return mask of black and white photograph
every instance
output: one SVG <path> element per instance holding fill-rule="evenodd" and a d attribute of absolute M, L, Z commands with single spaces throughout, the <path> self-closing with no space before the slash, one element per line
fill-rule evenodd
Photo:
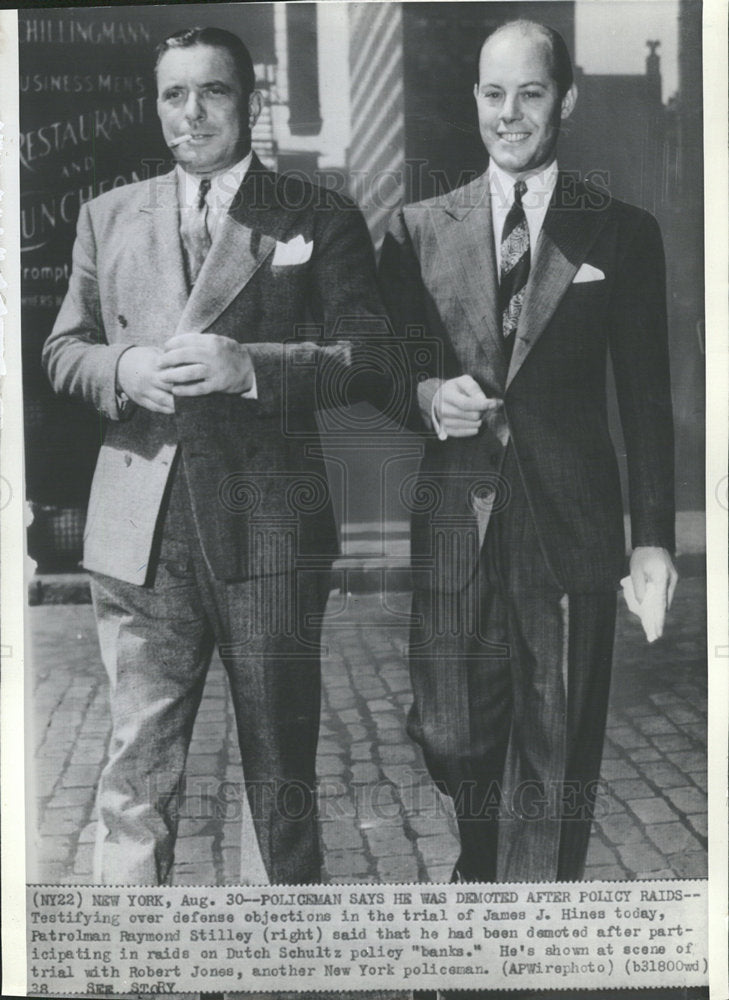
<path fill-rule="evenodd" d="M 493 885 L 556 883 L 554 919 L 572 927 L 611 920 L 598 954 L 611 972 L 581 979 L 580 947 L 552 942 L 553 977 L 502 961 L 478 975 L 478 951 L 443 924 L 417 967 L 404 964 L 392 914 L 370 910 L 378 945 L 357 945 L 357 929 L 338 931 L 369 996 L 386 1000 L 573 996 L 614 1000 L 639 994 L 614 966 L 646 975 L 639 992 L 664 1000 L 709 1000 L 709 979 L 679 905 L 709 879 L 709 666 L 719 647 L 707 650 L 707 503 L 722 512 L 721 485 L 707 477 L 707 317 L 705 293 L 704 71 L 701 0 L 495 0 L 491 2 L 196 3 L 32 6 L 17 10 L 19 211 L 24 482 L 2 481 L 13 504 L 24 498 L 24 693 L 25 883 L 31 887 L 95 887 L 97 907 L 122 887 L 191 887 L 182 905 L 206 906 L 199 887 L 241 887 L 230 900 L 282 903 L 287 886 L 301 905 L 341 902 L 339 887 L 363 887 L 351 901 L 378 903 L 378 886 L 419 886 L 425 909 L 446 886 L 462 904 L 492 901 L 482 917 L 506 942 L 519 915 Z M 235 948 L 208 954 L 227 987 L 192 981 L 186 963 L 166 987 L 151 952 L 134 978 L 116 978 L 113 953 L 86 975 L 90 993 L 356 997 L 339 983 L 294 984 L 237 976 Z M 63 994 L 64 968 L 88 959 L 45 938 L 42 898 L 28 918 L 27 996 Z M 323 968 L 313 938 L 287 929 L 265 943 Z M 723 338 L 711 357 L 727 365 Z"/>

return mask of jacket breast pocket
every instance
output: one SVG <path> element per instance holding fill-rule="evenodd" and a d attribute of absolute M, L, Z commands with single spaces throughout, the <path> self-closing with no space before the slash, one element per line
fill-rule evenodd
<path fill-rule="evenodd" d="M 294 280 L 298 280 L 306 274 L 309 266 L 308 262 L 297 264 L 272 264 L 270 269 L 272 277 L 277 281 Z"/>
<path fill-rule="evenodd" d="M 562 308 L 568 311 L 575 309 L 582 313 L 592 313 L 592 318 L 601 315 L 609 295 L 609 283 L 605 280 L 596 280 L 596 281 L 572 283 L 569 287 L 561 302 Z"/>
<path fill-rule="evenodd" d="M 598 274 L 582 280 L 573 280 L 569 286 L 567 293 L 583 297 L 600 296 L 604 295 L 612 284 L 609 274 L 602 273 L 602 277 Z"/>
<path fill-rule="evenodd" d="M 598 279 L 587 281 L 572 281 L 569 287 L 569 293 L 574 294 L 583 294 L 592 295 L 604 293 L 608 283 L 606 279 Z"/>

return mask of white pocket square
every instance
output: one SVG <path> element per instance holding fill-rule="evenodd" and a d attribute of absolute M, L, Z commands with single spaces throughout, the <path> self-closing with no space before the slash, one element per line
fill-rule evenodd
<path fill-rule="evenodd" d="M 578 270 L 573 280 L 573 283 L 578 283 L 605 280 L 605 274 L 600 269 L 586 263 L 583 263 Z"/>
<path fill-rule="evenodd" d="M 313 247 L 313 241 L 305 241 L 303 235 L 300 234 L 287 242 L 281 242 L 277 241 L 272 262 L 273 266 L 289 266 L 302 264 L 306 262 L 310 259 Z"/>

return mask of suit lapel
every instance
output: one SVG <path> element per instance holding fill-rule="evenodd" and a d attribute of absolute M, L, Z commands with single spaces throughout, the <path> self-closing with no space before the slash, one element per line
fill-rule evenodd
<path fill-rule="evenodd" d="M 584 198 L 584 190 L 568 186 L 567 178 L 560 173 L 537 245 L 526 291 L 506 382 L 508 388 L 551 319 L 560 301 L 568 289 L 577 271 L 606 221 L 606 212 L 577 207 L 580 197 Z"/>
<path fill-rule="evenodd" d="M 178 324 L 178 332 L 204 331 L 210 327 L 241 291 L 275 248 L 277 240 L 281 239 L 295 221 L 278 196 L 277 176 L 264 168 L 254 154 L 252 163 L 223 221 L 201 269 Z"/>
<path fill-rule="evenodd" d="M 443 206 L 445 212 L 456 222 L 444 227 L 434 226 L 443 259 L 455 262 L 458 298 L 468 318 L 478 344 L 485 350 L 498 384 L 502 385 L 506 374 L 506 360 L 499 330 L 497 292 L 497 268 L 494 249 L 490 194 L 487 173 L 472 183 L 451 193 Z M 474 353 L 471 348 L 468 352 L 472 357 Z"/>
<path fill-rule="evenodd" d="M 171 315 L 179 315 L 183 312 L 188 296 L 179 230 L 179 211 L 176 174 L 172 172 L 153 179 L 149 188 L 149 194 L 139 206 L 140 216 L 144 221 L 141 238 L 147 241 L 145 246 L 140 249 L 147 273 L 145 279 L 150 288 L 164 289 L 164 296 L 145 296 L 145 309 L 150 309 L 149 330 L 168 329 Z M 156 308 L 164 311 L 163 322 L 156 324 L 153 313 Z"/>

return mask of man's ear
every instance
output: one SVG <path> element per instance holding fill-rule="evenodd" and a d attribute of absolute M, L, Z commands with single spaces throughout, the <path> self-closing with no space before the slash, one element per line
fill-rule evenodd
<path fill-rule="evenodd" d="M 249 95 L 248 106 L 248 119 L 249 129 L 253 129 L 262 111 L 262 96 L 260 92 L 255 90 Z"/>
<path fill-rule="evenodd" d="M 577 102 L 578 92 L 576 85 L 573 83 L 568 90 L 562 99 L 560 115 L 561 119 L 566 119 L 571 115 Z"/>

